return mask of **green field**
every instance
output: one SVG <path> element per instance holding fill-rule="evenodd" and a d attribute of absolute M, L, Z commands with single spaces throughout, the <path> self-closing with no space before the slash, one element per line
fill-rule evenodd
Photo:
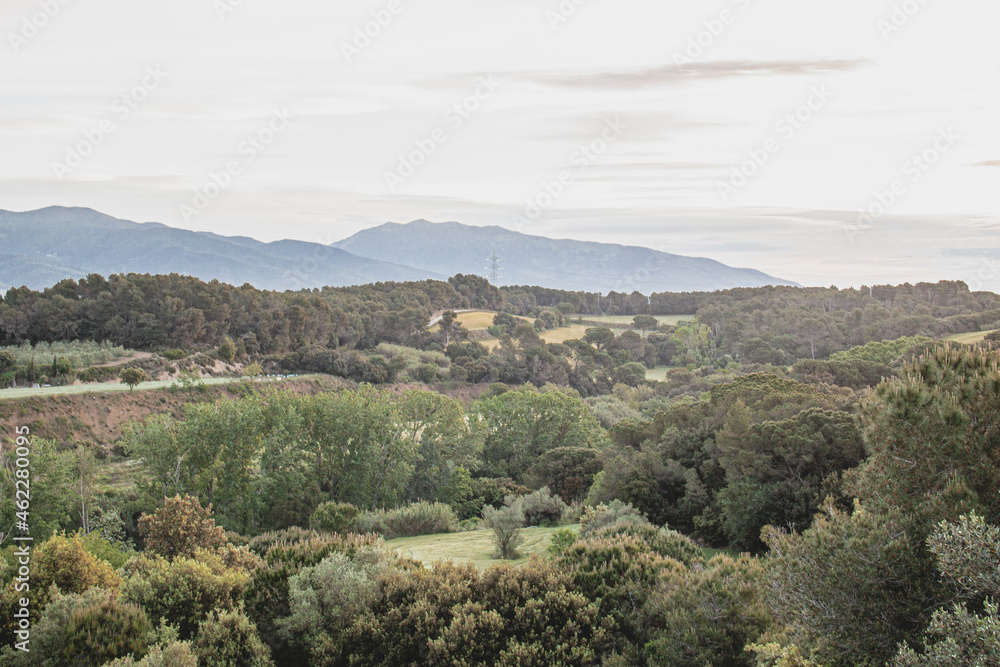
<path fill-rule="evenodd" d="M 481 570 L 502 561 L 492 558 L 495 550 L 492 531 L 485 529 L 471 531 L 393 539 L 385 542 L 385 546 L 403 556 L 422 562 L 427 567 L 438 561 L 469 562 Z M 567 528 L 577 532 L 580 528 L 579 524 L 553 528 L 525 528 L 520 531 L 525 542 L 520 549 L 522 557 L 515 561 L 509 561 L 517 564 L 526 562 L 532 554 L 545 555 L 553 534 L 562 528 Z M 709 559 L 719 554 L 736 555 L 721 549 L 703 548 L 705 558 Z"/>
<path fill-rule="evenodd" d="M 984 340 L 985 336 L 999 330 L 983 330 L 985 331 L 963 333 L 954 335 L 945 339 L 947 340 L 967 344 L 973 344 L 981 342 Z"/>
<path fill-rule="evenodd" d="M 598 324 L 628 326 L 632 324 L 634 316 L 596 316 L 580 315 L 584 323 L 592 322 Z M 692 321 L 696 319 L 696 315 L 662 315 L 660 316 L 654 316 L 658 320 L 659 324 L 676 325 L 683 321 Z"/>
<path fill-rule="evenodd" d="M 665 381 L 667 371 L 673 367 L 665 366 L 656 366 L 655 368 L 646 370 L 646 379 L 648 380 Z"/>
<path fill-rule="evenodd" d="M 485 529 L 471 531 L 394 539 L 386 542 L 386 547 L 396 551 L 401 555 L 421 562 L 428 566 L 439 560 L 451 560 L 457 562 L 469 562 L 481 570 L 500 561 L 491 557 L 495 550 L 492 531 Z M 550 543 L 552 534 L 560 528 L 522 528 L 521 533 L 525 543 L 519 548 L 523 558 L 510 562 L 525 563 L 530 555 L 536 553 L 543 556 Z M 564 526 L 574 530 L 579 530 L 579 525 Z"/>
<path fill-rule="evenodd" d="M 46 396 L 128 391 L 129 387 L 124 384 L 113 382 L 107 383 L 94 383 L 64 386 L 32 388 L 0 389 L 0 399 L 13 399 L 31 397 L 42 397 Z M 144 382 L 136 387 L 136 391 L 165 388 L 177 383 L 173 379 L 163 381 L 150 381 Z M 223 384 L 241 380 L 243 378 L 207 378 L 199 381 L 207 385 L 212 384 Z"/>

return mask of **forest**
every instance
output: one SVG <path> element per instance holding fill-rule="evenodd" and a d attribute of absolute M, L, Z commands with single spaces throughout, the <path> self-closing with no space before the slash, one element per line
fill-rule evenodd
<path fill-rule="evenodd" d="M 1 416 L 24 425 L 0 449 L 0 550 L 1 665 L 187 666 L 200 665 L 708 665 L 766 667 L 1000 665 L 1000 419 L 1000 344 L 1000 297 L 948 282 L 858 289 L 761 288 L 697 294 L 597 295 L 524 287 L 495 288 L 479 277 L 278 294 L 181 277 L 128 275 L 65 281 L 45 291 L 9 289 L 0 307 L 0 371 L 8 383 L 26 383 L 31 349 L 55 358 L 46 374 L 69 382 L 134 350 L 153 353 L 145 365 L 183 358 L 338 377 L 339 389 L 302 393 L 248 376 L 222 398 L 189 381 L 165 391 L 182 405 L 133 415 L 115 437 L 83 442 L 45 432 L 31 412 L 46 409 L 43 398 L 19 403 Z M 484 569 L 458 561 L 420 562 L 388 546 L 400 537 L 453 535 L 486 530 L 496 544 L 495 563 Z M 453 315 L 466 309 L 494 310 L 492 348 Z M 536 525 L 554 529 L 544 553 L 521 554 L 521 531 Z M 545 331 L 580 322 L 581 338 L 546 343 Z M 631 325 L 589 326 L 586 317 L 631 317 Z M 984 331 L 974 344 L 943 341 L 948 335 Z M 27 520 L 32 538 L 27 553 L 17 523 Z M 662 380 L 645 379 L 652 367 L 667 367 Z M 691 316 L 669 325 L 654 315 Z"/>

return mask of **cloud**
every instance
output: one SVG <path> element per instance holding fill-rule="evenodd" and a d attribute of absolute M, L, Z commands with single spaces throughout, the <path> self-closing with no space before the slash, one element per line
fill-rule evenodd
<path fill-rule="evenodd" d="M 718 61 L 688 64 L 681 67 L 669 64 L 646 68 L 599 72 L 586 72 L 557 74 L 513 73 L 508 76 L 551 87 L 592 89 L 601 90 L 633 90 L 662 85 L 670 85 L 695 80 L 712 80 L 755 75 L 786 75 L 817 74 L 852 70 L 867 64 L 869 60 L 821 60 L 745 61 Z"/>
<path fill-rule="evenodd" d="M 1000 160 L 991 160 L 989 161 L 985 161 L 974 163 L 973 162 L 972 166 L 983 167 L 1000 167 Z"/>

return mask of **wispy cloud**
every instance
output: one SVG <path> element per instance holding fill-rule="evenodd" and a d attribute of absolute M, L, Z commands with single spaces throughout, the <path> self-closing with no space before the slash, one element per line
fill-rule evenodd
<path fill-rule="evenodd" d="M 671 64 L 652 67 L 594 72 L 570 72 L 550 74 L 524 73 L 509 73 L 510 78 L 518 78 L 538 84 L 556 87 L 602 90 L 633 90 L 656 86 L 670 85 L 697 80 L 710 80 L 749 76 L 801 75 L 829 73 L 852 70 L 868 64 L 869 60 L 859 59 L 840 60 L 716 61 L 689 64 L 681 68 Z"/>

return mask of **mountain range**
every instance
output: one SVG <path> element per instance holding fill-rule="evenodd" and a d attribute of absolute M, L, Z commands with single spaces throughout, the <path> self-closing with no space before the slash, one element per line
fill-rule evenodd
<path fill-rule="evenodd" d="M 501 259 L 501 284 L 529 284 L 561 289 L 596 291 L 707 291 L 743 286 L 794 285 L 755 270 L 733 268 L 710 259 L 679 256 L 640 247 L 554 239 L 523 234 L 498 227 L 474 227 L 453 222 L 436 223 L 420 220 L 406 224 L 389 223 L 363 231 L 332 245 L 290 240 L 266 243 L 250 238 L 184 230 L 157 223 L 137 223 L 108 216 L 87 208 L 52 207 L 28 212 L 0 211 L 0 289 L 23 285 L 38 290 L 64 279 L 83 277 L 90 273 L 177 273 L 238 285 L 249 283 L 261 289 L 285 290 L 391 281 L 443 279 L 458 273 L 486 275 L 487 258 L 495 251 Z"/>

